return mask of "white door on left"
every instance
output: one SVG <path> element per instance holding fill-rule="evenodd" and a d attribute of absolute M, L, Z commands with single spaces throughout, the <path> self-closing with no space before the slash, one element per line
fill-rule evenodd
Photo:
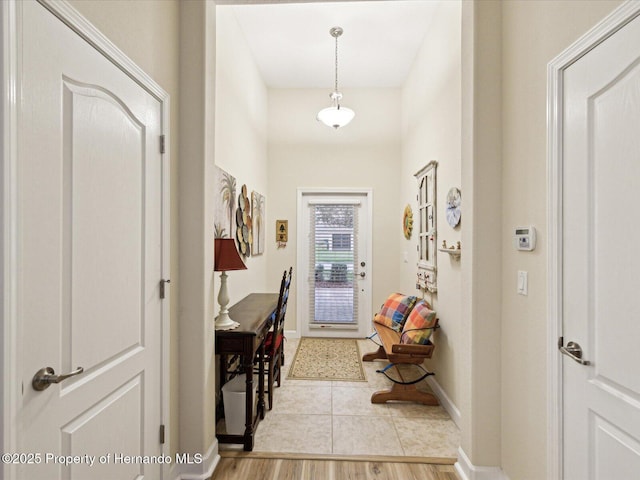
<path fill-rule="evenodd" d="M 18 124 L 17 237 L 19 372 L 23 392 L 17 411 L 17 445 L 20 451 L 40 454 L 40 460 L 17 466 L 16 479 L 161 479 L 161 464 L 127 463 L 127 457 L 162 455 L 159 431 L 161 422 L 162 308 L 158 285 L 162 275 L 162 158 L 160 147 L 163 103 L 36 1 L 18 2 L 20 52 Z M 83 367 L 83 372 L 38 392 L 31 384 L 35 373 L 48 366 L 61 375 Z M 70 465 L 65 459 L 75 457 Z"/>

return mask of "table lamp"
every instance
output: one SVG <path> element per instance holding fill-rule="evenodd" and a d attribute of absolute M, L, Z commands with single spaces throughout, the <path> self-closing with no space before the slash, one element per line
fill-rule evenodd
<path fill-rule="evenodd" d="M 220 306 L 220 312 L 215 321 L 215 330 L 229 330 L 237 327 L 239 323 L 232 320 L 229 316 L 227 305 L 230 301 L 227 288 L 227 271 L 236 270 L 243 270 L 247 268 L 243 262 L 239 255 L 233 239 L 229 238 L 216 238 L 214 241 L 214 271 L 218 272 L 222 272 L 220 276 L 221 282 L 218 298 L 218 302 Z"/>

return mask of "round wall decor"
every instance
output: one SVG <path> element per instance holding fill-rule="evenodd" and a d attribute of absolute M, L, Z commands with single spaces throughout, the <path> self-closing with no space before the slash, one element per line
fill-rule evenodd
<path fill-rule="evenodd" d="M 413 226 L 413 215 L 411 207 L 408 203 L 404 210 L 403 219 L 403 232 L 406 239 L 410 239 L 411 237 Z"/>
<path fill-rule="evenodd" d="M 236 240 L 238 244 L 238 249 L 242 256 L 247 257 L 251 256 L 252 234 L 252 223 L 250 203 L 248 198 L 246 185 L 241 186 L 241 192 L 238 197 L 238 209 L 236 212 L 236 223 L 237 227 L 236 234 Z"/>
<path fill-rule="evenodd" d="M 461 191 L 457 188 L 453 187 L 447 192 L 446 204 L 446 218 L 449 225 L 453 228 L 459 224 L 461 216 L 461 211 L 460 207 L 461 203 Z"/>

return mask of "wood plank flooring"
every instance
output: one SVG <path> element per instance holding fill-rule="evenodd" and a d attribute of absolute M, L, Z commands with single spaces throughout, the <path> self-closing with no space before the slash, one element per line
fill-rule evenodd
<path fill-rule="evenodd" d="M 222 457 L 210 480 L 238 480 L 242 479 L 263 480 L 459 480 L 452 465 L 441 465 L 421 463 L 406 463 L 367 461 L 340 460 L 264 458 Z"/>

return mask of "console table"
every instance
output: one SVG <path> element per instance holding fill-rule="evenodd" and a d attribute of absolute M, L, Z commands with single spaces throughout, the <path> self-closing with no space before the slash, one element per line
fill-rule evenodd
<path fill-rule="evenodd" d="M 228 369 L 228 358 L 233 355 L 238 355 L 240 359 L 240 368 L 246 375 L 246 405 L 245 412 L 246 428 L 243 435 L 232 435 L 222 431 L 220 420 L 223 416 L 223 402 L 221 401 L 217 410 L 218 423 L 216 427 L 216 435 L 220 443 L 233 443 L 244 444 L 244 450 L 250 452 L 253 448 L 255 431 L 258 423 L 264 416 L 265 411 L 264 392 L 264 364 L 260 361 L 259 368 L 257 396 L 258 396 L 257 412 L 254 418 L 253 411 L 254 402 L 253 393 L 253 365 L 255 356 L 259 349 L 264 350 L 263 341 L 272 323 L 272 315 L 277 308 L 278 294 L 274 293 L 255 293 L 249 295 L 231 307 L 229 313 L 231 318 L 240 324 L 237 328 L 230 330 L 215 330 L 215 353 L 220 355 L 220 388 L 227 381 Z"/>

